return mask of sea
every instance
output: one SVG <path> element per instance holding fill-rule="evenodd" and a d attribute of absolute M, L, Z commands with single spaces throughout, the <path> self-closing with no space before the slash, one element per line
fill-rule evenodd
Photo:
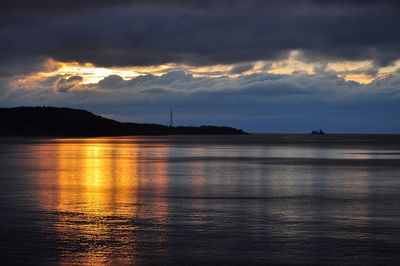
<path fill-rule="evenodd" d="M 400 135 L 357 135 L 253 134 L 232 136 L 164 136 L 77 138 L 0 138 L 0 265 L 383 265 L 400 263 Z"/>

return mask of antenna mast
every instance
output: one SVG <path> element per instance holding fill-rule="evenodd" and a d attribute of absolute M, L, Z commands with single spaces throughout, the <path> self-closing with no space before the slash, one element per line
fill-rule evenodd
<path fill-rule="evenodd" d="M 170 109 L 170 125 L 168 126 L 173 127 L 173 111 L 171 106 Z"/>

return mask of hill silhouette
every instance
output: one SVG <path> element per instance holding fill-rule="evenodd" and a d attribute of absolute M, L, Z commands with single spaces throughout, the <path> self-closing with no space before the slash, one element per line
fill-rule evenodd
<path fill-rule="evenodd" d="M 180 126 L 176 127 L 172 127 L 156 124 L 124 123 L 99 116 L 85 110 L 67 108 L 45 107 L 17 107 L 13 108 L 0 108 L 0 136 L 111 136 L 134 135 L 158 135 L 181 134 L 246 134 L 243 130 L 228 127 L 208 126 L 192 127 L 186 127 Z"/>

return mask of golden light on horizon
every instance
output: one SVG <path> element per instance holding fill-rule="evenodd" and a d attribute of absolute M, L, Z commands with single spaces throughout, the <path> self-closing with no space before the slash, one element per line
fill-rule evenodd
<path fill-rule="evenodd" d="M 177 64 L 173 63 L 149 66 L 114 67 L 107 68 L 105 67 L 99 67 L 89 63 L 80 64 L 76 62 L 66 62 L 68 63 L 58 62 L 59 68 L 53 72 L 50 72 L 46 74 L 41 73 L 41 75 L 47 76 L 52 75 L 60 75 L 68 77 L 73 76 L 82 76 L 83 78 L 82 84 L 91 84 L 96 83 L 105 78 L 111 75 L 116 75 L 121 76 L 123 79 L 128 80 L 143 75 L 149 75 L 160 76 L 166 74 L 171 71 L 176 70 L 183 71 L 191 74 L 195 77 L 212 77 L 231 76 L 235 76 L 228 73 L 233 66 L 231 65 L 221 65 L 203 66 L 195 67 L 183 64 Z"/>
<path fill-rule="evenodd" d="M 302 60 L 300 51 L 291 51 L 286 59 L 271 61 L 261 61 L 249 62 L 253 67 L 240 73 L 235 73 L 232 71 L 236 66 L 232 64 L 223 64 L 204 66 L 192 66 L 184 64 L 171 63 L 158 65 L 148 66 L 105 67 L 97 66 L 91 63 L 62 62 L 51 59 L 46 60 L 43 64 L 43 70 L 23 76 L 19 76 L 10 82 L 10 86 L 14 89 L 21 89 L 34 90 L 43 87 L 47 80 L 54 78 L 62 79 L 66 79 L 77 76 L 81 77 L 78 86 L 71 86 L 73 90 L 94 90 L 98 89 L 97 83 L 103 79 L 111 75 L 117 75 L 126 81 L 142 75 L 148 75 L 161 76 L 171 71 L 183 71 L 191 75 L 195 78 L 217 78 L 224 77 L 235 78 L 245 75 L 260 74 L 264 73 L 284 75 L 294 75 L 299 74 L 312 75 L 316 75 L 322 71 L 333 74 L 348 81 L 354 81 L 360 84 L 369 84 L 384 73 L 389 74 L 394 73 L 400 69 L 400 59 L 392 64 L 376 70 L 378 74 L 374 75 L 369 73 L 374 67 L 372 60 L 356 61 L 337 61 L 329 62 L 325 65 L 315 62 L 306 62 Z M 58 88 L 53 88 L 56 93 Z"/>
<path fill-rule="evenodd" d="M 268 71 L 268 73 L 274 74 L 278 74 L 289 75 L 297 73 L 304 73 L 309 75 L 313 75 L 316 73 L 315 70 L 316 64 L 314 63 L 309 63 L 303 62 L 300 58 L 300 52 L 298 51 L 292 51 L 291 53 L 290 51 L 288 58 L 286 59 L 273 62 L 272 63 L 271 67 Z"/>
<path fill-rule="evenodd" d="M 326 65 L 326 69 L 327 71 L 340 72 L 363 71 L 367 71 L 373 68 L 373 62 L 370 60 L 366 60 L 362 61 L 344 61 L 330 62 Z"/>
<path fill-rule="evenodd" d="M 118 75 L 125 79 L 130 79 L 140 75 L 140 74 L 135 71 L 135 69 L 123 68 L 117 68 L 119 69 L 112 68 L 98 67 L 90 63 L 80 64 L 76 62 L 69 63 L 62 63 L 61 67 L 56 71 L 57 74 L 65 76 L 82 76 L 83 78 L 82 84 L 96 83 L 106 77 L 112 75 Z"/>
<path fill-rule="evenodd" d="M 354 81 L 360 84 L 368 84 L 372 82 L 377 78 L 370 75 L 360 74 L 348 74 L 346 75 L 339 75 L 337 76 L 341 77 L 347 81 Z"/>

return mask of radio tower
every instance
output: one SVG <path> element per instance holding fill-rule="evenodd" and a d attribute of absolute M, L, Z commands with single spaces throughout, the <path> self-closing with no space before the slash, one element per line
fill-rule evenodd
<path fill-rule="evenodd" d="M 171 106 L 170 108 L 170 122 L 169 127 L 173 127 L 173 111 Z"/>

